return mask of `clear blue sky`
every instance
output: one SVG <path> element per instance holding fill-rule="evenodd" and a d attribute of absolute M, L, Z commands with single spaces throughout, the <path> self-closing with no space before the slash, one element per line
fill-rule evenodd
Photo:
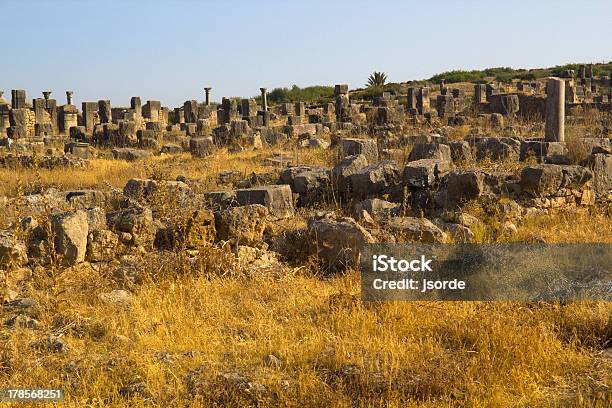
<path fill-rule="evenodd" d="M 0 16 L 4 38 L 0 47 L 0 87 L 10 99 L 10 89 L 27 89 L 28 99 L 41 96 L 41 91 L 50 89 L 58 102 L 65 103 L 65 89 L 75 90 L 75 101 L 110 99 L 114 106 L 127 106 L 131 96 L 161 100 L 164 106 L 174 107 L 189 99 L 203 100 L 203 87 L 212 86 L 213 100 L 219 101 L 222 96 L 255 96 L 261 87 L 328 85 L 347 82 L 351 88 L 362 86 L 372 70 L 385 71 L 392 82 L 426 78 L 441 71 L 506 66 L 530 68 L 557 65 L 570 62 L 599 62 L 612 60 L 612 1 L 549 0 L 515 1 L 424 0 L 420 1 L 289 1 L 170 1 L 134 1 L 0 0 Z"/>

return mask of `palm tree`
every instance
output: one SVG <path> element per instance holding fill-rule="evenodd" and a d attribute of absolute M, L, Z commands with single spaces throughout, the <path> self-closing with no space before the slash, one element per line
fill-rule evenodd
<path fill-rule="evenodd" d="M 387 79 L 387 75 L 383 72 L 378 72 L 374 71 L 369 77 L 366 85 L 369 87 L 375 88 L 379 88 L 383 87 Z"/>

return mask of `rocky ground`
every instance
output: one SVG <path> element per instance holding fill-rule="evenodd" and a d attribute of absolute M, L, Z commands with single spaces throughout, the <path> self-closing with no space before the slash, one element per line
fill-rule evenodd
<path fill-rule="evenodd" d="M 350 406 L 508 406 L 569 405 L 606 406 L 610 401 L 612 306 L 605 302 L 548 303 L 468 302 L 361 303 L 356 265 L 361 244 L 377 242 L 612 242 L 610 211 L 612 183 L 612 149 L 608 136 L 588 134 L 583 125 L 569 128 L 566 145 L 529 139 L 541 129 L 517 124 L 492 136 L 473 133 L 468 124 L 441 128 L 379 129 L 373 135 L 342 131 L 304 138 L 299 144 L 256 144 L 239 149 L 191 147 L 192 154 L 168 147 L 160 155 L 131 149 L 100 151 L 96 159 L 24 158 L 4 154 L 0 171 L 0 275 L 2 287 L 0 313 L 0 383 L 24 387 L 58 386 L 65 389 L 67 406 Z"/>

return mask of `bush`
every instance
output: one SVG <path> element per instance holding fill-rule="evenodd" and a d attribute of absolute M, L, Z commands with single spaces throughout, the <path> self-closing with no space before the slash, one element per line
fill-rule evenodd
<path fill-rule="evenodd" d="M 329 86 L 313 86 L 302 88 L 295 85 L 290 89 L 285 87 L 281 88 L 276 88 L 269 92 L 267 98 L 269 103 L 276 104 L 294 102 L 312 101 L 313 102 L 329 102 L 333 101 L 334 92 L 334 88 Z M 254 98 L 260 102 L 261 102 L 261 96 Z"/>

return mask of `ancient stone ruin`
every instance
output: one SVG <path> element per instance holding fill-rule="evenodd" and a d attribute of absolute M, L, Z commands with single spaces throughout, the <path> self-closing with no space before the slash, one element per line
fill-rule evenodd
<path fill-rule="evenodd" d="M 207 160 L 222 148 L 235 153 L 250 149 L 272 151 L 289 146 L 288 152 L 271 154 L 266 160 L 277 172 L 231 183 L 227 190 L 202 191 L 196 180 L 131 179 L 121 192 L 90 190 L 43 192 L 15 199 L 24 199 L 30 217 L 40 213 L 38 202 L 51 202 L 54 212 L 50 218 L 52 237 L 26 218 L 28 241 L 13 243 L 10 231 L 3 231 L 0 246 L 0 268 L 12 262 L 21 263 L 47 259 L 51 247 L 69 265 L 86 261 L 99 262 L 113 257 L 116 246 L 164 250 L 178 245 L 188 250 L 227 241 L 239 246 L 259 248 L 248 256 L 261 256 L 267 247 L 286 255 L 287 240 L 264 236 L 267 224 L 295 216 L 297 207 L 310 211 L 307 229 L 316 254 L 330 269 L 354 266 L 362 243 L 395 241 L 470 242 L 474 237 L 473 227 L 479 222 L 464 215 L 461 208 L 473 201 L 490 203 L 509 216 L 507 221 L 556 209 L 609 205 L 612 199 L 612 149 L 609 136 L 610 110 L 610 78 L 593 76 L 590 68 L 582 66 L 576 79 L 571 71 L 557 77 L 505 85 L 489 82 L 460 88 L 446 83 L 405 86 L 404 93 L 383 92 L 369 101 L 354 98 L 347 84 L 335 84 L 333 102 L 299 102 L 268 105 L 267 88 L 260 88 L 260 98 L 222 98 L 221 103 L 211 102 L 211 87 L 204 88 L 204 101 L 188 100 L 178 107 L 164 107 L 160 101 L 132 97 L 128 106 L 114 106 L 109 99 L 82 102 L 80 109 L 73 105 L 73 91 L 66 91 L 66 103 L 59 105 L 48 90 L 29 102 L 24 90 L 12 89 L 10 103 L 0 97 L 0 167 L 87 167 L 88 161 L 100 157 L 131 161 L 162 155 L 189 154 L 193 160 Z M 566 136 L 565 122 L 582 120 L 577 108 L 602 112 L 604 132 L 580 140 L 587 149 L 579 162 L 572 161 Z M 160 219 L 155 204 L 160 195 L 169 194 L 189 214 L 189 227 Z M 329 167 L 300 162 L 300 151 L 307 149 L 336 150 L 336 163 Z M 521 135 L 523 123 L 528 118 L 542 125 L 528 137 Z M 496 170 L 478 163 L 510 163 L 520 171 Z M 332 203 L 342 211 L 319 213 L 316 209 L 328 207 Z M 455 129 L 470 129 L 464 137 L 450 137 Z M 219 178 L 232 178 L 231 168 Z"/>

